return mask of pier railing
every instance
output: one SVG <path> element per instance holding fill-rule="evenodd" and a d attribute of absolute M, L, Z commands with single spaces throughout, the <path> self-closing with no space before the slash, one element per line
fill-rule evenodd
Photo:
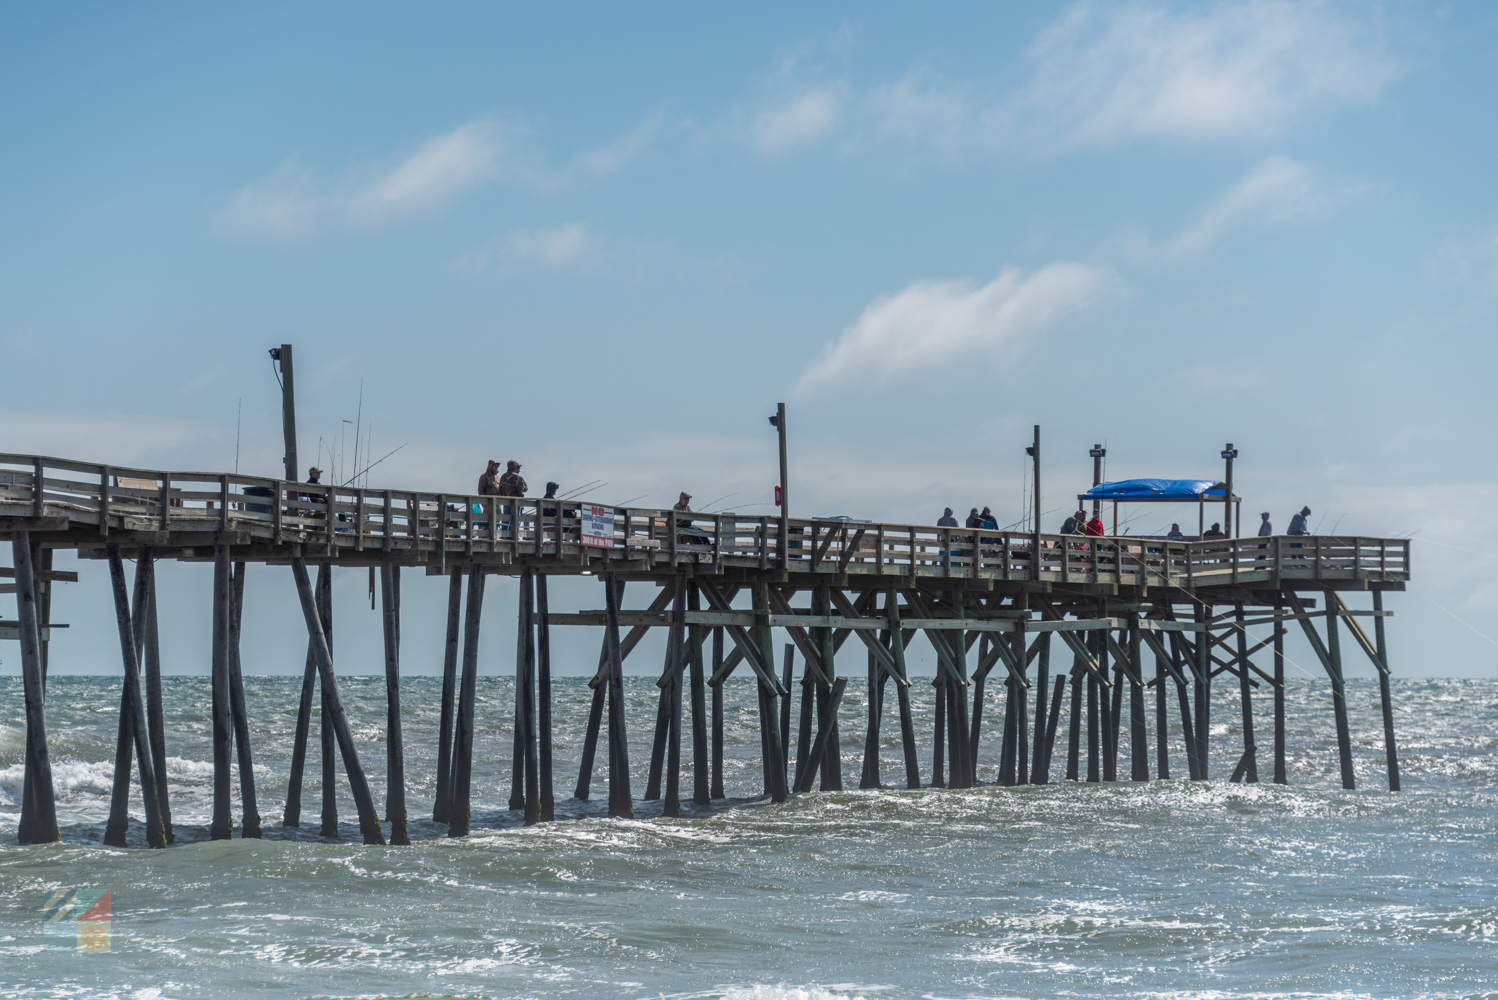
<path fill-rule="evenodd" d="M 445 566 L 451 555 L 507 563 L 531 557 L 581 569 L 618 560 L 656 564 L 791 570 L 806 573 L 936 577 L 1181 587 L 1244 585 L 1273 580 L 1402 582 L 1409 578 L 1409 540 L 1318 536 L 1180 541 L 1146 538 L 1107 538 L 813 519 L 781 520 L 775 517 L 600 506 L 586 501 L 499 497 L 305 483 L 236 474 L 150 470 L 91 464 L 49 457 L 0 453 L 0 518 L 27 518 L 33 530 L 66 530 L 107 540 L 111 531 L 166 533 L 160 540 L 199 533 L 239 532 L 247 543 L 312 546 L 307 553 L 357 559 L 356 554 L 396 553 Z"/>

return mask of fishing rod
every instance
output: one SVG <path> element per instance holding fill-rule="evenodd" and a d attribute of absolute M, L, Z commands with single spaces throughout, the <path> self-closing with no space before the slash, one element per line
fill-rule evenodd
<path fill-rule="evenodd" d="M 340 488 L 347 487 L 361 475 L 363 475 L 405 447 L 410 443 L 406 442 L 399 446 L 359 472 L 353 477 L 343 484 Z"/>
<path fill-rule="evenodd" d="M 734 492 L 715 499 L 715 500 L 703 505 L 705 512 L 711 513 L 714 505 L 739 493 Z"/>
<path fill-rule="evenodd" d="M 600 481 L 594 480 L 559 497 L 552 498 L 559 500 L 564 500 L 569 499 L 585 491 L 598 485 Z M 599 488 L 608 484 L 603 483 Z"/>

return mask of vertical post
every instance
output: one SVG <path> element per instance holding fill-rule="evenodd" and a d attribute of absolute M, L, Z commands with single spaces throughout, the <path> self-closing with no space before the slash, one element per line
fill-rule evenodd
<path fill-rule="evenodd" d="M 1285 718 L 1284 623 L 1280 616 L 1284 606 L 1283 592 L 1276 590 L 1274 601 L 1275 614 L 1273 647 L 1275 688 L 1274 695 L 1274 784 L 1288 784 L 1286 760 Z M 1375 609 L 1380 606 L 1380 596 L 1375 592 Z"/>
<path fill-rule="evenodd" d="M 1090 456 L 1093 460 L 1093 484 L 1094 488 L 1102 483 L 1102 460 L 1106 455 L 1106 451 L 1100 443 L 1095 443 L 1089 451 Z M 1095 498 L 1092 503 L 1092 516 L 1099 516 L 1101 508 L 1101 500 Z"/>
<path fill-rule="evenodd" d="M 1258 783 L 1258 778 L 1251 692 L 1252 688 L 1247 657 L 1247 634 L 1243 624 L 1245 618 L 1243 605 L 1239 602 L 1235 607 L 1235 620 L 1237 635 L 1237 663 L 1239 674 L 1243 737 L 1244 780 L 1248 783 Z"/>
<path fill-rule="evenodd" d="M 31 794 L 24 798 L 22 821 L 18 829 L 18 839 L 21 844 L 50 843 L 59 840 L 54 789 L 46 736 L 44 705 L 44 681 L 32 544 L 27 531 L 15 531 L 11 537 L 16 582 L 24 697 L 27 725 L 25 759 L 25 769 Z M 39 484 L 36 495 L 40 496 Z"/>
<path fill-rule="evenodd" d="M 1157 649 L 1155 656 L 1155 711 L 1157 778 L 1166 780 L 1170 778 L 1169 759 L 1169 723 L 1167 685 L 1168 672 L 1165 659 Z"/>
<path fill-rule="evenodd" d="M 778 542 L 781 568 L 788 566 L 789 553 L 788 530 L 789 511 L 788 500 L 788 465 L 785 403 L 777 403 L 775 422 L 778 434 L 780 486 L 780 510 L 778 532 Z"/>
<path fill-rule="evenodd" d="M 482 566 L 473 566 L 470 571 L 466 599 L 461 676 L 455 718 L 452 772 L 452 789 L 449 796 L 449 837 L 467 836 L 471 827 L 471 789 L 473 733 L 480 630 L 485 578 Z"/>
<path fill-rule="evenodd" d="M 1143 684 L 1140 622 L 1137 614 L 1129 618 L 1130 695 L 1131 715 L 1131 781 L 1149 781 L 1149 769 L 1145 703 L 1145 693 Z"/>
<path fill-rule="evenodd" d="M 1237 455 L 1237 451 L 1229 441 L 1220 455 L 1225 460 L 1225 477 L 1223 530 L 1230 537 L 1237 537 L 1234 526 L 1233 509 L 1233 462 Z"/>
<path fill-rule="evenodd" d="M 284 454 L 286 480 L 299 481 L 299 466 L 297 456 L 297 443 L 295 415 L 293 357 L 292 344 L 282 344 L 279 349 L 272 351 L 273 359 L 279 362 L 282 378 Z"/>
<path fill-rule="evenodd" d="M 703 658 L 703 626 L 695 624 L 689 627 L 688 655 L 691 681 L 693 761 L 693 802 L 699 805 L 710 804 L 709 776 L 710 768 L 708 750 L 708 725 L 706 701 L 706 681 Z M 700 590 L 693 582 L 688 589 L 689 611 L 700 611 Z"/>
<path fill-rule="evenodd" d="M 1042 500 L 1040 480 L 1041 460 L 1040 425 L 1034 425 L 1032 447 L 1027 449 L 1032 458 L 1033 504 L 1033 529 L 1032 552 L 1033 579 L 1038 581 L 1041 577 L 1042 562 L 1041 543 L 1041 504 Z"/>
<path fill-rule="evenodd" d="M 1025 785 L 1030 783 L 1028 765 L 1030 730 L 1024 684 L 1024 680 L 1028 665 L 1026 642 L 1026 619 L 1018 619 L 1013 637 L 1020 676 L 1014 680 L 1015 719 L 1016 737 L 1014 763 L 1016 784 Z"/>
<path fill-rule="evenodd" d="M 211 697 L 214 786 L 210 835 L 212 839 L 228 839 L 232 832 L 230 767 L 232 737 L 229 696 L 231 587 L 229 546 L 220 543 L 215 549 L 213 597 L 211 682 Z"/>
<path fill-rule="evenodd" d="M 535 578 L 536 596 L 538 684 L 538 720 L 539 821 L 548 822 L 555 820 L 555 805 L 552 751 L 553 726 L 552 717 L 552 692 L 549 635 L 549 613 L 547 575 L 542 573 Z"/>
<path fill-rule="evenodd" d="M 881 787 L 879 750 L 880 726 L 882 719 L 882 703 L 886 676 L 880 668 L 873 652 L 869 652 L 867 665 L 868 682 L 868 716 L 863 767 L 859 787 L 864 789 Z M 888 647 L 888 634 L 886 630 L 881 636 L 882 644 Z"/>
<path fill-rule="evenodd" d="M 776 694 L 767 684 L 767 679 L 760 678 L 759 683 L 759 699 L 762 728 L 767 745 L 763 760 L 767 790 L 773 803 L 784 801 L 789 793 L 785 764 L 786 758 L 780 744 L 776 707 Z M 773 678 L 773 649 L 769 619 L 770 612 L 768 584 L 762 580 L 754 584 L 753 597 L 755 620 L 753 638 L 758 648 L 761 663 L 771 668 L 766 678 Z"/>
<path fill-rule="evenodd" d="M 1356 788 L 1340 648 L 1340 607 L 1328 590 L 1325 594 L 1326 599 L 1328 640 L 1327 644 L 1332 670 L 1334 712 L 1343 789 L 1351 790 Z"/>
<path fill-rule="evenodd" d="M 897 705 L 900 716 L 901 733 L 908 790 L 921 788 L 918 757 L 913 720 L 909 696 L 909 676 L 906 667 L 903 631 L 901 625 L 897 590 L 892 586 L 886 591 L 885 613 L 888 620 L 892 652 L 897 672 L 896 687 Z M 913 576 L 914 544 L 911 548 Z"/>
<path fill-rule="evenodd" d="M 524 780 L 523 801 L 525 826 L 534 825 L 540 820 L 539 767 L 537 740 L 536 699 L 536 654 L 534 624 L 535 588 L 537 574 L 528 566 L 522 575 L 520 602 L 524 621 L 521 630 L 524 637 L 521 682 L 517 689 L 517 697 L 521 703 L 520 722 L 522 727 Z M 538 525 L 541 516 L 538 510 Z"/>
<path fill-rule="evenodd" d="M 127 675 L 122 683 L 110 811 L 103 838 L 105 846 L 125 847 L 128 824 L 129 787 L 131 771 L 131 754 L 134 748 L 132 717 L 129 693 L 129 680 Z M 144 628 L 146 574 L 142 572 L 138 563 L 135 582 L 133 612 L 130 603 L 125 604 L 126 613 L 131 619 L 132 642 L 138 662 L 141 651 L 140 638 Z M 143 798 L 148 791 L 142 785 Z M 43 585 L 39 580 L 38 589 Z"/>
<path fill-rule="evenodd" d="M 157 783 L 157 799 L 161 810 L 163 831 L 167 843 L 173 842 L 175 838 L 172 825 L 167 783 L 163 696 L 161 678 L 161 665 L 154 570 L 148 547 L 143 547 L 139 556 L 140 564 L 149 570 L 145 624 L 145 688 L 147 720 Z"/>
<path fill-rule="evenodd" d="M 977 766 L 981 732 L 981 727 L 985 696 L 986 674 L 979 672 L 973 681 L 973 692 L 971 712 L 971 722 L 968 733 L 969 758 L 968 763 L 969 773 L 976 785 Z M 978 641 L 979 661 L 981 666 L 989 653 L 990 633 L 980 633 Z"/>
<path fill-rule="evenodd" d="M 1047 738 L 1048 699 L 1050 682 L 1049 657 L 1051 633 L 1046 632 L 1038 635 L 1035 641 L 1039 643 L 1036 687 L 1035 720 L 1036 730 L 1030 779 L 1032 784 L 1048 784 Z"/>
<path fill-rule="evenodd" d="M 304 560 L 298 555 L 291 563 L 307 626 L 317 661 L 322 688 L 326 696 L 324 701 L 331 725 L 335 732 L 359 818 L 364 844 L 381 844 L 385 842 L 366 777 L 358 756 L 343 708 L 333 668 L 332 652 L 323 629 Z"/>
<path fill-rule="evenodd" d="M 454 568 L 450 574 L 439 729 L 439 741 L 433 814 L 433 822 L 446 823 L 450 821 L 451 770 L 458 655 L 462 599 L 462 571 Z"/>
<path fill-rule="evenodd" d="M 1390 685 L 1390 674 L 1386 644 L 1381 590 L 1373 590 L 1373 602 L 1376 651 L 1378 655 L 1380 690 L 1389 785 L 1390 791 L 1400 791 L 1400 782 Z"/>
<path fill-rule="evenodd" d="M 1044 757 L 1042 772 L 1044 783 L 1049 783 L 1049 772 L 1061 708 L 1061 697 L 1067 679 L 1065 674 L 1057 674 L 1051 700 L 1050 713 L 1046 727 Z"/>
<path fill-rule="evenodd" d="M 247 565 L 243 562 L 236 562 L 233 568 L 231 594 L 229 687 L 230 703 L 239 771 L 242 809 L 241 838 L 260 838 L 262 834 L 254 778 L 247 710 L 242 677 L 240 645 L 242 629 L 244 577 Z"/>
<path fill-rule="evenodd" d="M 723 685 L 726 679 L 712 685 L 711 758 L 711 777 L 710 798 L 721 799 L 726 797 L 724 785 L 723 764 L 724 742 L 724 698 Z M 715 626 L 712 631 L 713 638 L 712 651 L 712 672 L 715 677 L 724 662 L 724 631 L 722 626 Z"/>
<path fill-rule="evenodd" d="M 514 689 L 512 780 L 508 808 L 513 811 L 526 811 L 526 767 L 529 719 L 534 704 L 527 691 L 527 676 L 533 661 L 533 630 L 531 618 L 534 570 L 528 566 L 522 569 L 517 604 L 517 644 Z M 544 518 L 542 509 L 538 504 L 536 519 L 536 554 L 541 555 Z"/>
<path fill-rule="evenodd" d="M 380 564 L 381 599 L 387 703 L 387 783 L 386 816 L 391 828 L 390 844 L 400 846 L 409 845 L 404 772 L 403 735 L 401 714 L 399 649 L 400 639 L 400 566 L 389 562 Z"/>
<path fill-rule="evenodd" d="M 1081 726 L 1084 710 L 1083 700 L 1084 694 L 1084 670 L 1080 656 L 1074 653 L 1071 675 L 1071 701 L 1069 717 L 1068 746 L 1066 780 L 1076 781 L 1080 779 L 1080 748 Z"/>
<path fill-rule="evenodd" d="M 615 573 L 609 572 L 606 576 L 607 603 L 606 608 L 606 638 L 608 662 L 608 677 L 607 682 L 609 727 L 609 817 L 634 818 L 630 784 L 621 653 L 619 638 L 619 600 L 615 585 Z"/>
<path fill-rule="evenodd" d="M 791 696 L 793 676 L 795 647 L 793 643 L 787 643 L 784 648 L 782 675 L 782 685 L 788 694 L 781 699 L 779 721 L 781 744 L 785 767 L 789 768 L 790 736 L 793 700 Z"/>
<path fill-rule="evenodd" d="M 843 791 L 840 745 L 840 736 L 838 712 L 835 707 L 831 711 L 825 750 L 820 757 L 821 791 Z M 818 628 L 813 631 L 822 668 L 829 681 L 835 681 L 835 653 L 834 630 L 830 628 Z M 823 587 L 818 589 L 820 613 L 829 616 L 834 612 L 829 588 Z M 832 695 L 829 687 L 825 696 L 830 699 Z"/>
<path fill-rule="evenodd" d="M 1207 780 L 1209 775 L 1210 683 L 1211 659 L 1210 650 L 1212 645 L 1211 626 L 1213 607 L 1210 603 L 1199 603 L 1196 607 L 1196 620 L 1204 626 L 1196 635 L 1195 651 L 1196 655 L 1196 669 L 1194 678 L 1196 755 L 1198 768 L 1197 780 Z"/>
<path fill-rule="evenodd" d="M 944 776 L 944 748 L 945 744 L 948 678 L 939 662 L 933 684 L 934 692 L 934 710 L 932 776 L 930 787 L 937 788 L 946 787 Z M 1006 739 L 1005 754 L 1008 761 L 1008 748 L 1007 739 L 1009 731 L 1006 716 Z M 1003 781 L 1001 765 L 1001 782 Z"/>
<path fill-rule="evenodd" d="M 1088 739 L 1087 782 L 1093 783 L 1101 781 L 1100 762 L 1099 754 L 1101 745 L 1099 702 L 1101 686 L 1096 673 L 1089 671 L 1086 694 L 1087 733 Z M 1089 638 L 1095 655 L 1097 645 L 1094 635 L 1090 635 Z"/>
<path fill-rule="evenodd" d="M 684 574 L 678 571 L 676 577 L 671 629 L 670 687 L 666 690 L 670 698 L 669 710 L 666 770 L 666 787 L 663 815 L 670 817 L 680 817 L 681 724 L 683 705 L 682 691 L 686 661 L 686 594 L 688 585 Z"/>

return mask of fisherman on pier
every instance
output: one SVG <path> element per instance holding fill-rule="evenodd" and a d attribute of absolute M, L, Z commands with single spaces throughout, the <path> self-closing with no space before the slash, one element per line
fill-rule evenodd
<path fill-rule="evenodd" d="M 500 478 L 498 482 L 498 495 L 508 497 L 524 497 L 528 487 L 527 483 L 519 474 L 521 466 L 519 462 L 510 459 L 507 463 L 507 470 Z"/>
<path fill-rule="evenodd" d="M 486 472 L 480 478 L 478 484 L 478 495 L 485 496 L 497 496 L 504 495 L 500 488 L 499 463 L 492 459 L 488 461 Z"/>

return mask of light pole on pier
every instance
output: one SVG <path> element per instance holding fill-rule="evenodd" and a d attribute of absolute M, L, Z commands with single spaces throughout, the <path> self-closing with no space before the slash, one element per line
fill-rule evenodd
<path fill-rule="evenodd" d="M 1224 531 L 1229 537 L 1237 537 L 1238 532 L 1234 529 L 1233 506 L 1233 462 L 1239 453 L 1230 441 L 1220 455 L 1225 460 Z"/>
<path fill-rule="evenodd" d="M 295 418 L 293 356 L 292 345 L 284 344 L 277 348 L 270 348 L 269 353 L 273 364 L 278 366 L 282 391 L 283 413 L 283 430 L 285 445 L 285 476 L 288 481 L 299 481 Z"/>
<path fill-rule="evenodd" d="M 1026 453 L 1032 458 L 1033 502 L 1033 558 L 1035 578 L 1040 580 L 1041 512 L 1040 464 L 1041 458 L 1040 425 L 1033 425 L 1033 445 L 1026 448 Z"/>
<path fill-rule="evenodd" d="M 776 500 L 779 507 L 778 544 L 782 569 L 787 565 L 788 555 L 788 470 L 786 416 L 784 403 L 777 403 L 777 413 L 769 417 L 769 423 L 778 430 L 779 456 L 779 486 Z"/>
<path fill-rule="evenodd" d="M 1093 486 L 1096 487 L 1102 483 L 1102 460 L 1106 455 L 1106 449 L 1096 442 L 1088 452 L 1093 461 Z M 1094 516 L 1100 516 L 1100 500 L 1094 499 L 1092 512 Z"/>

